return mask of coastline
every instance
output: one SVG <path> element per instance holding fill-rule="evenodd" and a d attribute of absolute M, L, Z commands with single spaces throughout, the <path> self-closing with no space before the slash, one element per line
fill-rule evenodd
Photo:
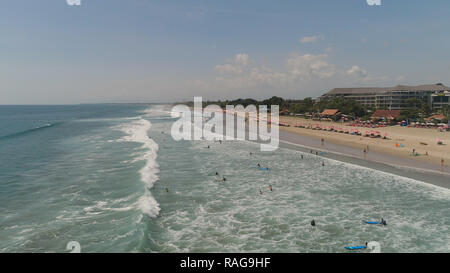
<path fill-rule="evenodd" d="M 280 143 L 282 147 L 288 147 L 308 152 L 312 149 L 314 152 L 319 151 L 321 156 L 375 169 L 403 176 L 449 189 L 450 189 L 450 168 L 448 164 L 444 165 L 442 172 L 440 164 L 435 163 L 435 160 L 420 160 L 416 157 L 409 156 L 404 153 L 398 153 L 393 149 L 384 149 L 372 141 L 378 141 L 385 145 L 391 141 L 379 139 L 372 140 L 368 152 L 364 155 L 363 151 L 364 145 L 357 141 L 363 137 L 343 134 L 306 129 L 289 127 L 280 127 Z M 342 141 L 342 138 L 350 138 L 351 139 Z M 323 137 L 325 140 L 323 144 L 320 142 Z M 286 123 L 286 120 L 281 121 Z"/>

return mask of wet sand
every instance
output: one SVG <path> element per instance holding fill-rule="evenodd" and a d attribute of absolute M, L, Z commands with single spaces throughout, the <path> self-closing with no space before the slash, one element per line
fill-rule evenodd
<path fill-rule="evenodd" d="M 280 146 L 283 147 L 297 149 L 307 152 L 313 151 L 313 156 L 317 151 L 319 156 L 330 158 L 375 169 L 407 177 L 429 183 L 446 188 L 450 188 L 450 166 L 444 166 L 442 173 L 440 164 L 418 160 L 411 156 L 397 155 L 386 152 L 381 152 L 377 150 L 369 148 L 369 151 L 364 154 L 363 150 L 357 145 L 353 146 L 335 142 L 325 141 L 322 145 L 321 136 L 312 137 L 308 135 L 303 135 L 297 132 L 293 132 L 283 127 L 280 127 Z M 318 132 L 313 130 L 309 131 Z"/>

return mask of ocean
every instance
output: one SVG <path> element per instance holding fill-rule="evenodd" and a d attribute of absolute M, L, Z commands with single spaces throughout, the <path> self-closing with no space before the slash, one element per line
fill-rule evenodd
<path fill-rule="evenodd" d="M 450 190 L 412 179 L 370 168 L 287 148 L 280 148 L 273 152 L 261 152 L 259 144 L 246 141 L 174 141 L 170 135 L 171 125 L 177 119 L 170 117 L 170 105 L 146 104 L 97 104 L 64 106 L 0 106 L 0 252 L 67 252 L 67 244 L 72 241 L 79 242 L 82 252 L 338 252 L 348 252 L 344 247 L 375 240 L 381 244 L 381 252 L 450 252 Z M 382 217 L 387 220 L 387 226 L 367 225 L 363 221 L 377 221 Z M 258 162 L 270 171 L 262 171 L 255 167 Z M 317 224 L 314 228 L 309 224 L 313 218 Z"/>

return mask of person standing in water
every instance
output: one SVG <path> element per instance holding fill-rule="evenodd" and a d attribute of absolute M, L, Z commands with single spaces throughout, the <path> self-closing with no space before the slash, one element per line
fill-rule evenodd
<path fill-rule="evenodd" d="M 316 225 L 314 218 L 311 222 L 311 226 L 316 226 Z"/>
<path fill-rule="evenodd" d="M 166 193 L 170 192 L 169 191 L 168 188 L 165 188 Z"/>
<path fill-rule="evenodd" d="M 325 164 L 323 160 L 322 162 L 322 166 L 325 166 Z"/>
<path fill-rule="evenodd" d="M 273 191 L 272 186 L 273 185 L 269 185 L 270 192 L 271 191 Z"/>

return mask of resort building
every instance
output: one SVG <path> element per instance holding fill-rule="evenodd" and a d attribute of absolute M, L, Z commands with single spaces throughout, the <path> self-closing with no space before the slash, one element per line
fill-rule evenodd
<path fill-rule="evenodd" d="M 448 91 L 444 91 L 444 92 L 432 94 L 431 97 L 432 108 L 437 109 L 441 109 L 445 106 L 449 106 L 450 108 L 450 92 Z"/>
<path fill-rule="evenodd" d="M 430 106 L 436 108 L 442 107 L 445 103 L 449 104 L 450 88 L 439 83 L 438 84 L 428 85 L 410 86 L 400 85 L 393 87 L 382 88 L 378 87 L 352 88 L 336 88 L 321 96 L 320 100 L 329 98 L 342 97 L 358 101 L 361 105 L 378 109 L 383 108 L 393 110 L 397 110 L 407 108 L 408 106 L 406 101 L 411 98 L 415 98 L 427 101 Z"/>

